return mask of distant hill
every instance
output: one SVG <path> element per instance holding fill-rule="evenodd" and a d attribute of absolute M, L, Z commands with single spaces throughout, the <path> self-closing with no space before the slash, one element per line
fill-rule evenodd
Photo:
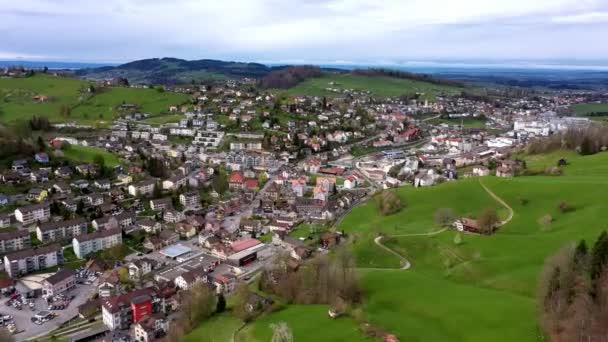
<path fill-rule="evenodd" d="M 271 67 L 257 63 L 247 63 L 204 59 L 191 61 L 174 58 L 155 58 L 135 61 L 116 66 L 110 66 L 76 70 L 75 75 L 87 79 L 103 79 L 121 77 L 126 78 L 132 83 L 169 84 L 187 83 L 194 79 L 198 81 L 202 80 L 249 77 L 254 78 L 262 78 L 274 70 L 283 67 Z"/>

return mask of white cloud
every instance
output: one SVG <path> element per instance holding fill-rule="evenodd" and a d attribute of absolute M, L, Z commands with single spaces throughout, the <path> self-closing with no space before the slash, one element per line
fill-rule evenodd
<path fill-rule="evenodd" d="M 386 0 L 379 1 L 359 0 L 230 0 L 226 1 L 196 0 L 107 0 L 100 2 L 73 0 L 0 0 L 0 35 L 3 39 L 3 47 L 21 56 L 56 56 L 60 58 L 86 60 L 126 60 L 149 57 L 172 56 L 188 58 L 220 58 L 248 60 L 357 60 L 411 58 L 437 58 L 566 57 L 583 53 L 588 58 L 608 55 L 608 47 L 597 44 L 579 47 L 579 40 L 568 41 L 578 32 L 595 38 L 608 33 L 608 5 L 605 0 Z M 567 24 L 568 31 L 553 26 Z M 554 46 L 556 41 L 563 42 L 559 47 Z M 584 25 L 595 24 L 591 30 Z"/>

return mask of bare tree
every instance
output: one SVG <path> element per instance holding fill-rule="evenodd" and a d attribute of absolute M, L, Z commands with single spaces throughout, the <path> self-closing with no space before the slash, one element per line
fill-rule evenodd
<path fill-rule="evenodd" d="M 443 227 L 451 225 L 455 221 L 457 217 L 453 210 L 450 208 L 440 208 L 435 212 L 434 217 L 435 221 L 438 225 Z"/>
<path fill-rule="evenodd" d="M 293 342 L 293 335 L 290 328 L 289 327 L 285 322 L 281 322 L 274 324 L 270 324 L 270 328 L 273 330 L 273 334 L 271 340 L 271 342 Z"/>

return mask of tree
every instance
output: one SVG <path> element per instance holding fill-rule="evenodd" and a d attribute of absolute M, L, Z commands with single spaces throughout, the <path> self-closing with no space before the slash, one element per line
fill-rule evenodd
<path fill-rule="evenodd" d="M 233 313 L 244 322 L 249 322 L 257 313 L 254 307 L 250 307 L 249 302 L 252 293 L 246 283 L 244 283 L 237 286 L 234 297 L 235 298 L 235 302 L 233 310 Z"/>
<path fill-rule="evenodd" d="M 42 136 L 38 136 L 37 142 L 38 148 L 39 151 L 41 152 L 45 150 L 46 146 L 46 145 L 43 139 L 42 140 Z"/>
<path fill-rule="evenodd" d="M 184 300 L 181 304 L 182 310 L 188 330 L 198 325 L 209 317 L 215 312 L 217 297 L 213 292 L 206 284 L 199 282 L 194 285 L 188 292 L 189 295 L 184 296 Z"/>
<path fill-rule="evenodd" d="M 83 214 L 84 210 L 84 202 L 82 199 L 77 202 L 76 214 L 81 215 Z"/>
<path fill-rule="evenodd" d="M 483 212 L 477 221 L 478 221 L 479 228 L 482 233 L 489 234 L 493 232 L 496 226 L 500 222 L 496 210 L 493 208 L 486 208 Z"/>
<path fill-rule="evenodd" d="M 163 196 L 162 191 L 162 186 L 160 182 L 161 181 L 156 181 L 153 188 L 153 193 L 152 195 L 154 199 L 157 199 L 162 197 Z"/>
<path fill-rule="evenodd" d="M 452 225 L 457 218 L 456 214 L 454 212 L 451 208 L 440 208 L 436 210 L 434 217 L 435 221 L 438 225 L 443 227 L 447 226 Z"/>
<path fill-rule="evenodd" d="M 258 183 L 260 187 L 264 185 L 268 179 L 268 178 L 265 172 L 261 172 L 258 177 Z"/>
<path fill-rule="evenodd" d="M 285 322 L 281 322 L 274 324 L 270 324 L 270 328 L 273 330 L 273 334 L 271 340 L 271 342 L 293 342 L 293 335 L 290 328 L 289 327 Z"/>
<path fill-rule="evenodd" d="M 229 186 L 228 181 L 228 177 L 223 167 L 220 167 L 218 171 L 219 172 L 214 172 L 213 178 L 212 181 L 212 186 L 215 191 L 219 194 L 222 195 L 227 191 Z"/>
<path fill-rule="evenodd" d="M 94 157 L 93 162 L 97 167 L 99 171 L 99 174 L 103 176 L 104 175 L 106 174 L 106 170 L 105 159 L 102 154 L 96 154 Z"/>
<path fill-rule="evenodd" d="M 217 300 L 216 309 L 216 313 L 221 313 L 225 311 L 226 307 L 226 300 L 223 294 L 224 293 L 220 293 Z"/>
<path fill-rule="evenodd" d="M 374 197 L 378 209 L 381 214 L 385 216 L 394 214 L 398 212 L 403 208 L 403 204 L 400 198 L 392 191 L 383 190 Z"/>

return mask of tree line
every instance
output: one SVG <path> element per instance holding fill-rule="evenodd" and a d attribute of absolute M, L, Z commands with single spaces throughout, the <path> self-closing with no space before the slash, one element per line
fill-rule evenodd
<path fill-rule="evenodd" d="M 284 69 L 273 71 L 259 81 L 259 85 L 263 88 L 267 89 L 271 88 L 286 89 L 290 88 L 302 82 L 307 79 L 312 78 L 319 77 L 323 74 L 320 68 L 315 66 L 295 66 L 291 67 L 288 67 Z"/>
<path fill-rule="evenodd" d="M 571 128 L 563 132 L 557 133 L 545 138 L 540 138 L 532 140 L 527 147 L 528 154 L 542 154 L 563 149 L 567 149 L 576 151 L 582 155 L 589 155 L 597 153 L 604 150 L 608 147 L 608 127 L 604 126 L 597 125 L 584 128 Z"/>
<path fill-rule="evenodd" d="M 539 289 L 538 302 L 540 324 L 546 336 L 553 342 L 570 341 L 605 341 L 608 334 L 608 326 L 606 322 L 608 318 L 608 272 L 607 268 L 608 260 L 608 235 L 605 231 L 598 237 L 590 251 L 584 239 L 575 246 L 570 245 L 563 248 L 545 263 Z"/>

